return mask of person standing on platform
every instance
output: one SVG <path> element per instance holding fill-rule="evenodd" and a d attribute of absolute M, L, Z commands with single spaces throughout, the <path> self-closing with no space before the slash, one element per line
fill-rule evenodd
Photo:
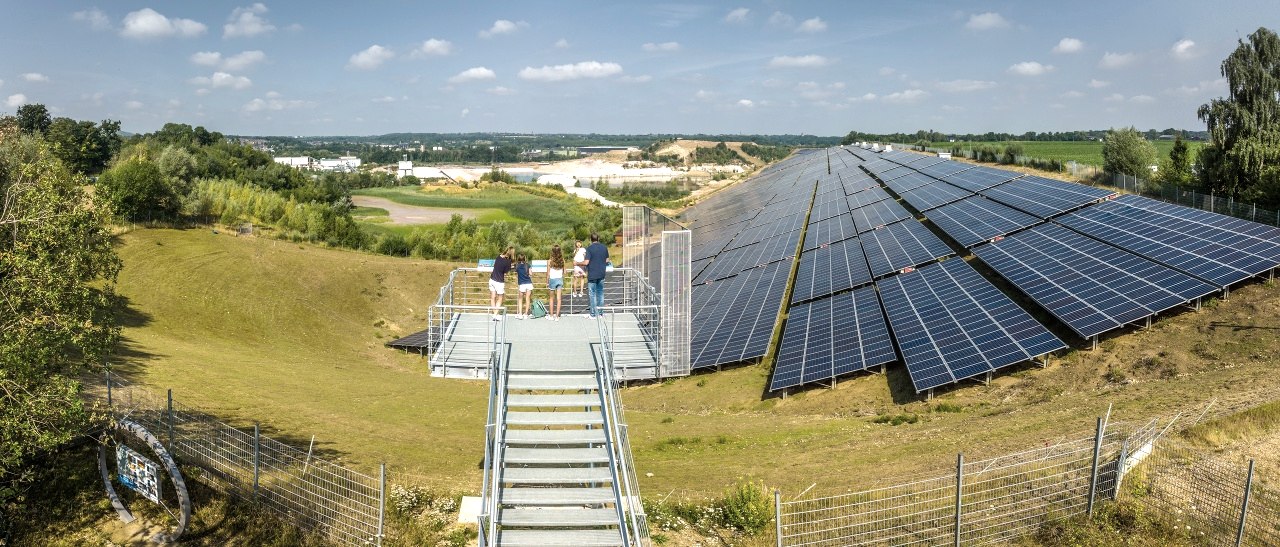
<path fill-rule="evenodd" d="M 575 249 L 573 259 L 574 263 L 574 267 L 571 291 L 571 297 L 577 297 L 581 296 L 585 291 L 585 285 L 586 273 L 582 266 L 585 259 L 586 250 L 582 245 L 581 239 L 575 242 Z"/>
<path fill-rule="evenodd" d="M 531 297 L 533 286 L 530 269 L 530 265 L 523 254 L 517 255 L 515 268 L 518 286 L 517 303 L 517 319 L 531 318 L 532 314 Z"/>
<path fill-rule="evenodd" d="M 512 257 L 514 254 L 514 247 L 510 246 L 495 259 L 492 272 L 488 283 L 491 294 L 491 306 L 494 310 L 492 319 L 496 321 L 500 320 L 500 314 L 498 310 L 503 307 L 503 299 L 505 291 L 505 276 L 512 267 Z"/>
<path fill-rule="evenodd" d="M 559 321 L 561 312 L 561 305 L 565 260 L 560 246 L 557 244 L 552 247 L 548 264 L 548 287 L 549 291 L 548 318 L 552 321 Z"/>
<path fill-rule="evenodd" d="M 590 316 L 594 318 L 603 315 L 604 282 L 609 254 L 607 248 L 600 242 L 598 233 L 592 232 L 591 237 L 591 243 L 586 250 L 584 264 L 586 272 L 587 287 L 589 303 Z"/>

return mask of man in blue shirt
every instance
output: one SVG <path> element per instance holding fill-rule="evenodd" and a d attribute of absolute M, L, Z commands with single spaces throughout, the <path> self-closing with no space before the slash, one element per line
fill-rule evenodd
<path fill-rule="evenodd" d="M 587 283 L 590 313 L 590 317 L 599 317 L 602 313 L 604 293 L 604 279 L 606 275 L 606 266 L 609 255 L 607 248 L 600 242 L 598 233 L 593 232 L 590 237 L 592 243 L 587 247 L 585 259 L 580 265 L 585 267 L 587 274 Z"/>

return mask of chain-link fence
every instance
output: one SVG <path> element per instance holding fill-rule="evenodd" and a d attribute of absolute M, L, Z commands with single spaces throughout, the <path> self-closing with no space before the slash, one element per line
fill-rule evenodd
<path fill-rule="evenodd" d="M 316 531 L 343 545 L 381 545 L 386 484 L 384 465 L 377 476 L 366 475 L 313 456 L 310 449 L 302 450 L 261 435 L 259 427 L 242 429 L 225 424 L 204 413 L 174 401 L 171 391 L 162 397 L 146 389 L 130 385 L 108 374 L 106 381 L 108 403 L 113 416 L 127 417 L 142 425 L 163 442 L 186 473 L 197 468 L 207 484 L 236 497 L 257 502 L 302 528 Z"/>
<path fill-rule="evenodd" d="M 1275 226 L 1280 226 L 1280 210 L 1271 210 L 1258 207 L 1256 203 L 1239 201 L 1229 196 L 1221 196 L 1213 194 L 1204 194 L 1168 184 L 1155 184 L 1137 177 L 1120 174 L 1110 174 L 1099 179 L 1099 183 L 1128 192 L 1158 199 L 1169 202 Z"/>
<path fill-rule="evenodd" d="M 826 497 L 783 501 L 779 492 L 777 502 L 777 545 L 932 545 L 948 543 L 970 545 L 1001 544 L 1032 532 L 1049 521 L 1090 512 L 1096 500 L 1114 495 L 1118 464 L 1124 457 L 1125 438 L 1121 424 L 1104 425 L 1100 420 L 1095 433 L 1031 450 L 968 463 L 960 454 L 952 474 L 925 476 L 896 485 Z"/>

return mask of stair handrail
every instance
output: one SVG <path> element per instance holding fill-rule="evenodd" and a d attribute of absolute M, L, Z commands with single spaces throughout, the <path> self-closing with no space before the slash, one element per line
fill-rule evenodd
<path fill-rule="evenodd" d="M 627 427 L 622 417 L 622 408 L 617 396 L 616 390 L 619 384 L 614 375 L 612 338 L 610 330 L 604 320 L 605 315 L 612 317 L 616 314 L 606 306 L 597 320 L 597 326 L 600 337 L 603 357 L 598 375 L 603 405 L 606 433 L 616 505 L 622 537 L 628 545 L 645 546 L 649 536 L 643 507 L 639 500 L 638 486 L 626 431 Z M 625 498 L 627 507 L 625 513 L 622 506 Z"/>
<path fill-rule="evenodd" d="M 486 426 L 486 447 L 483 478 L 481 512 L 478 518 L 479 546 L 487 546 L 489 541 L 496 541 L 497 533 L 497 515 L 501 482 L 500 475 L 504 465 L 504 460 L 502 447 L 505 442 L 504 416 L 507 408 L 506 390 L 505 335 L 505 309 L 500 308 L 493 311 L 499 318 L 493 324 L 491 334 L 492 343 L 491 350 L 490 393 Z"/>

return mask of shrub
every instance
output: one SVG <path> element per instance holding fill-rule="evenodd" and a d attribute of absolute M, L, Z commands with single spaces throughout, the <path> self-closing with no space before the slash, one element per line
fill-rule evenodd
<path fill-rule="evenodd" d="M 773 518 L 773 503 L 762 484 L 744 481 L 731 488 L 721 502 L 722 517 L 724 525 L 752 535 L 759 533 L 768 527 Z"/>

